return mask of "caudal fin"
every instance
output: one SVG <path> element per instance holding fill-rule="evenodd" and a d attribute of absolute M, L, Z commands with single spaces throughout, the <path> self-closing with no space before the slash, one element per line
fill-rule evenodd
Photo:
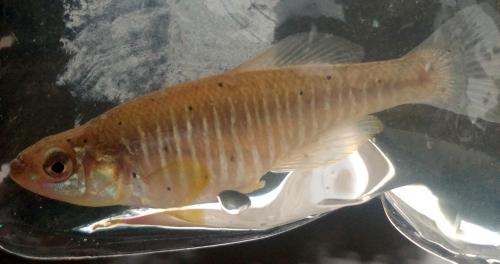
<path fill-rule="evenodd" d="M 437 52 L 437 62 L 442 79 L 437 84 L 442 93 L 427 103 L 434 106 L 469 116 L 474 123 L 477 118 L 496 123 L 500 123 L 500 88 L 498 84 L 500 80 L 500 34 L 499 25 L 500 17 L 493 8 L 486 4 L 470 6 L 462 10 L 439 27 L 433 34 L 414 50 L 411 54 L 432 50 Z"/>

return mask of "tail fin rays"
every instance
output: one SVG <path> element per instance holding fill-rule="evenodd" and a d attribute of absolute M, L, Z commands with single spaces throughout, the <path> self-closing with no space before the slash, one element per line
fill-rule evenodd
<path fill-rule="evenodd" d="M 498 84 L 500 77 L 500 42 L 499 17 L 488 4 L 469 6 L 462 10 L 438 28 L 433 34 L 409 54 L 431 50 L 439 51 L 438 60 L 442 74 L 450 76 L 442 76 L 439 88 L 447 91 L 434 99 L 427 104 L 469 116 L 474 123 L 478 118 L 495 123 L 500 123 L 500 88 Z"/>

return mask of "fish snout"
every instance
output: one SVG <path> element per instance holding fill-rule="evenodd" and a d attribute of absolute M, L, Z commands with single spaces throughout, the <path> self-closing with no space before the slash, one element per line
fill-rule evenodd
<path fill-rule="evenodd" d="M 10 172 L 11 176 L 15 176 L 20 174 L 25 170 L 26 166 L 26 165 L 22 159 L 18 158 L 16 158 L 10 162 Z"/>

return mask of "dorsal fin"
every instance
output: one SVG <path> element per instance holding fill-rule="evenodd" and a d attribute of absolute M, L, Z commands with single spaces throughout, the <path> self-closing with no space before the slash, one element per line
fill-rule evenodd
<path fill-rule="evenodd" d="M 330 64 L 360 62 L 363 57 L 363 49 L 359 46 L 341 37 L 336 36 L 324 33 L 310 32 L 296 34 L 289 36 L 278 42 L 262 53 L 233 69 L 233 71 L 251 71 L 260 69 L 281 67 L 290 65 L 311 64 Z"/>
<path fill-rule="evenodd" d="M 374 135 L 382 131 L 383 125 L 379 119 L 373 116 L 368 116 L 354 123 L 330 130 L 321 135 L 319 140 L 297 149 L 278 163 L 271 171 L 289 171 L 299 169 L 320 167 L 325 165 L 332 164 L 344 158 L 356 150 L 362 145 L 366 143 Z"/>

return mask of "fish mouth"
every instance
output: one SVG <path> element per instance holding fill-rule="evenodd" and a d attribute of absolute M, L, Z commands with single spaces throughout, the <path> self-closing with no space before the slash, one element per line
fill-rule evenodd
<path fill-rule="evenodd" d="M 35 178 L 29 174 L 27 174 L 27 169 L 28 165 L 21 159 L 17 158 L 10 162 L 10 178 L 18 185 L 23 188 L 32 192 L 36 192 L 38 190 L 35 182 L 31 180 Z"/>
<path fill-rule="evenodd" d="M 10 174 L 12 178 L 16 178 L 20 175 L 25 171 L 26 165 L 21 159 L 17 158 L 10 162 Z"/>

